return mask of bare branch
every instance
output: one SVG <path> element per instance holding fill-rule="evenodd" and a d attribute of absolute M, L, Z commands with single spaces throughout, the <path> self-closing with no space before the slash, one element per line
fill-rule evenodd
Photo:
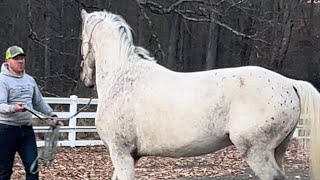
<path fill-rule="evenodd" d="M 53 75 L 43 77 L 39 77 L 39 80 L 48 81 L 46 80 L 55 79 L 53 80 L 58 79 L 62 82 L 66 83 L 70 85 L 74 84 L 78 84 L 80 82 L 76 80 L 75 79 L 68 76 L 64 74 L 58 73 L 56 73 Z"/>
<path fill-rule="evenodd" d="M 247 0 L 242 0 L 235 2 L 233 0 L 229 1 L 223 0 L 217 3 L 214 3 L 202 0 L 179 0 L 171 5 L 167 8 L 160 4 L 149 0 L 135 0 L 139 4 L 140 10 L 143 6 L 153 13 L 160 14 L 168 14 L 173 12 L 179 14 L 185 19 L 190 21 L 199 22 L 211 22 L 215 23 L 224 28 L 230 31 L 234 34 L 238 36 L 267 44 L 268 46 L 272 44 L 267 41 L 257 37 L 261 33 L 266 31 L 266 28 L 261 32 L 257 32 L 254 34 L 250 35 L 240 32 L 226 24 L 212 17 L 212 13 L 218 14 L 220 16 L 224 16 L 226 15 L 217 10 L 213 8 L 207 8 L 209 7 L 218 6 L 224 3 L 228 3 L 231 5 L 226 8 L 226 12 L 227 11 L 234 7 L 240 8 L 239 5 L 247 2 Z M 206 8 L 202 7 L 198 7 L 199 13 L 191 10 L 182 10 L 178 8 L 181 4 L 190 2 L 201 4 L 206 6 Z M 271 22 L 267 28 L 271 27 Z"/>
<path fill-rule="evenodd" d="M 152 27 L 152 23 L 153 24 L 151 20 L 144 10 L 144 8 L 138 3 L 142 0 L 136 0 L 139 6 L 139 8 L 144 17 L 148 22 L 149 27 Z M 158 34 L 153 33 L 152 36 L 156 41 L 157 42 L 158 52 L 159 50 L 161 54 L 164 58 L 165 56 L 165 54 L 163 50 L 159 41 L 159 39 L 157 35 Z"/>
<path fill-rule="evenodd" d="M 43 44 L 43 40 L 40 40 L 38 37 L 37 33 L 30 28 L 30 33 L 28 37 L 36 43 L 44 47 L 48 46 L 44 43 Z M 49 50 L 53 52 L 55 52 L 59 54 L 64 55 L 75 57 L 78 57 L 74 54 L 65 52 L 62 52 L 56 49 L 54 49 L 50 47 L 48 47 L 48 51 Z"/>
<path fill-rule="evenodd" d="M 181 11 L 176 10 L 175 12 L 176 12 L 182 16 L 184 18 L 190 21 L 203 22 L 212 22 L 217 24 L 225 28 L 235 34 L 235 35 L 240 36 L 245 38 L 250 39 L 254 41 L 258 41 L 264 43 L 268 45 L 270 45 L 272 44 L 262 39 L 255 37 L 259 34 L 258 32 L 252 35 L 247 35 L 241 32 L 237 31 L 224 23 L 213 18 L 210 19 L 206 18 L 195 18 L 184 15 L 186 14 L 179 12 Z M 265 28 L 264 32 L 266 30 Z"/>
<path fill-rule="evenodd" d="M 240 9 L 243 9 L 238 7 L 238 6 L 238 5 L 243 3 L 248 1 L 246 0 L 242 0 L 237 2 L 232 1 L 232 4 L 225 10 L 228 11 L 232 8 L 235 7 L 237 7 Z"/>

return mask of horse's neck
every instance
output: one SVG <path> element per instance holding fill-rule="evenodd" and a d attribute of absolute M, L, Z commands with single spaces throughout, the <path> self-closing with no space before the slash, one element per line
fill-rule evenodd
<path fill-rule="evenodd" d="M 129 63 L 128 59 L 124 59 L 119 45 L 120 41 L 115 38 L 109 38 L 104 40 L 96 41 L 94 46 L 95 54 L 96 80 L 97 86 L 107 86 L 104 88 L 99 88 L 107 90 L 109 85 L 113 83 L 115 77 L 116 77 L 117 73 L 120 73 L 126 69 Z"/>
<path fill-rule="evenodd" d="M 118 40 L 120 39 L 118 34 L 114 33 L 110 34 L 110 32 L 105 32 L 101 31 L 100 33 L 95 36 L 98 37 L 104 37 L 102 38 L 98 38 L 94 40 L 96 65 L 97 68 L 101 68 L 105 71 L 111 71 L 120 67 L 125 66 L 129 63 L 129 57 L 128 57 L 131 53 L 129 52 L 130 50 L 123 42 L 122 40 Z M 106 33 L 109 33 L 108 36 L 106 36 Z"/>
<path fill-rule="evenodd" d="M 118 68 L 122 66 L 126 65 L 126 62 L 122 60 L 120 56 L 119 57 L 120 52 L 119 48 L 114 47 L 109 44 L 101 44 L 96 46 L 100 48 L 99 49 L 98 52 L 95 52 L 96 68 L 97 69 L 101 69 L 104 71 L 108 72 Z"/>

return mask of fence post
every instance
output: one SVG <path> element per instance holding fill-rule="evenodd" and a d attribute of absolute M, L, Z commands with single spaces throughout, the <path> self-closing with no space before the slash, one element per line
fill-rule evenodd
<path fill-rule="evenodd" d="M 69 120 L 69 126 L 71 129 L 71 130 L 68 134 L 68 139 L 70 143 L 71 148 L 76 146 L 76 133 L 75 129 L 76 129 L 77 118 L 75 117 L 74 117 Z M 70 99 L 72 99 L 71 103 L 70 104 L 70 113 L 71 115 L 76 113 L 77 111 L 77 101 L 76 101 L 78 97 L 76 95 L 72 95 L 71 94 Z"/>

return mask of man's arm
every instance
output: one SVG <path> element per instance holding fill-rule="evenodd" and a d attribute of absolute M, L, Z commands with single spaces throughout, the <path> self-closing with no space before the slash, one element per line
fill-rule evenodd
<path fill-rule="evenodd" d="M 9 105 L 8 102 L 8 94 L 9 94 L 7 85 L 4 82 L 0 81 L 0 113 L 7 114 L 11 113 L 16 112 L 15 109 L 15 105 Z"/>

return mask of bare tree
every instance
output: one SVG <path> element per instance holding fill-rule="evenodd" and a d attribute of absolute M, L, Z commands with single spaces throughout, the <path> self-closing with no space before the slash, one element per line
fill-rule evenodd
<path fill-rule="evenodd" d="M 167 61 L 166 63 L 168 68 L 175 70 L 176 70 L 177 52 L 178 39 L 179 31 L 179 16 L 177 15 L 173 15 L 173 16 L 169 18 L 172 20 L 168 20 L 170 23 L 169 37 L 168 44 L 168 52 Z"/>
<path fill-rule="evenodd" d="M 292 31 L 293 24 L 292 23 L 293 16 L 292 15 L 293 10 L 296 9 L 299 1 L 297 0 L 288 1 L 286 0 L 277 0 L 274 4 L 274 13 L 273 17 L 276 23 L 279 19 L 279 23 L 275 26 L 273 30 L 273 34 L 275 39 L 274 44 L 273 54 L 271 59 L 271 63 L 273 67 L 277 70 L 281 70 L 282 66 L 283 68 L 283 63 L 287 54 L 287 53 L 291 39 Z"/>
<path fill-rule="evenodd" d="M 218 54 L 219 37 L 220 27 L 216 24 L 212 22 L 210 22 L 209 25 L 208 43 L 207 47 L 206 60 L 206 68 L 204 69 L 209 70 L 215 68 L 217 64 Z M 212 13 L 213 18 L 219 20 L 219 17 L 215 17 L 215 14 Z"/>

